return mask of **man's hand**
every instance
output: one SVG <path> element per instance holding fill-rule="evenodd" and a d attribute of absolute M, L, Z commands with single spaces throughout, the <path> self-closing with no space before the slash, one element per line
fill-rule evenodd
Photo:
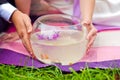
<path fill-rule="evenodd" d="M 15 11 L 14 12 L 11 17 L 11 21 L 13 22 L 16 27 L 17 32 L 19 36 L 22 41 L 23 44 L 32 57 L 35 57 L 31 46 L 30 39 L 30 35 L 32 31 L 32 28 L 31 21 L 28 15 L 25 14 L 17 10 Z"/>

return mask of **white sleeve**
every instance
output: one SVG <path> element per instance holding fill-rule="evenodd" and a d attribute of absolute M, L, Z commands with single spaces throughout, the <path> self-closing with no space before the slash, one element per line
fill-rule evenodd
<path fill-rule="evenodd" d="M 0 5 L 0 17 L 4 18 L 5 20 L 9 21 L 11 16 L 16 9 L 15 7 L 8 3 L 7 3 Z"/>

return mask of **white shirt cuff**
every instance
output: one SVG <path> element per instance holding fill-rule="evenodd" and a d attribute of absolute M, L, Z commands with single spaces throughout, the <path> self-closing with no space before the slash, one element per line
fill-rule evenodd
<path fill-rule="evenodd" d="M 6 20 L 9 21 L 11 16 L 16 9 L 15 7 L 8 3 L 6 3 L 1 5 L 0 6 L 0 16 Z"/>

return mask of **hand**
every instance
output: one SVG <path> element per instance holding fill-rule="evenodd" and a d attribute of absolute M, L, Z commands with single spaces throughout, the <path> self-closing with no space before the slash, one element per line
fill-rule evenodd
<path fill-rule="evenodd" d="M 62 13 L 58 10 L 60 9 L 56 9 L 58 8 L 52 6 L 51 3 L 53 1 L 48 0 L 50 1 L 44 0 L 40 0 L 40 4 L 42 9 L 42 12 L 40 13 L 49 14 L 56 14 L 54 13 L 58 14 L 56 13 Z"/>
<path fill-rule="evenodd" d="M 15 41 L 19 39 L 19 37 L 17 33 L 18 32 L 13 32 L 9 33 L 4 33 L 0 38 L 0 42 L 11 42 Z"/>
<path fill-rule="evenodd" d="M 11 20 L 14 24 L 16 27 L 17 32 L 19 36 L 22 41 L 23 44 L 32 57 L 35 58 L 31 45 L 30 40 L 30 35 L 32 31 L 32 28 L 31 21 L 28 15 L 27 15 L 23 13 L 18 10 L 17 10 L 15 11 L 14 12 L 12 16 L 11 15 Z"/>
<path fill-rule="evenodd" d="M 81 22 L 82 25 L 86 27 L 88 31 L 87 40 L 88 40 L 87 51 L 88 51 L 90 47 L 91 47 L 97 35 L 97 30 L 92 23 L 92 22 L 85 20 Z"/>
<path fill-rule="evenodd" d="M 50 1 L 46 0 L 35 0 L 37 1 L 33 1 L 32 6 L 34 7 L 31 7 L 31 14 L 34 15 L 38 15 L 39 17 L 39 15 L 52 14 L 56 14 L 61 13 L 57 8 L 52 6 L 51 3 L 53 1 L 48 0 Z M 34 6 L 35 3 L 36 6 Z"/>

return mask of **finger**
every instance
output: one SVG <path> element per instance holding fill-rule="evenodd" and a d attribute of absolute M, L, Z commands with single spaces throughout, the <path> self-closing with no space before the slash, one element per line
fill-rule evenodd
<path fill-rule="evenodd" d="M 2 36 L 1 37 L 2 42 L 12 42 L 19 39 L 19 37 L 17 33 L 15 32 L 11 32 L 13 33 L 5 34 Z"/>
<path fill-rule="evenodd" d="M 22 41 L 25 47 L 33 58 L 35 58 L 35 56 L 33 52 L 29 38 L 27 34 L 25 34 L 22 39 Z"/>
<path fill-rule="evenodd" d="M 95 29 L 93 29 L 89 31 L 87 37 L 87 38 L 89 41 L 91 37 L 96 35 L 97 34 L 97 30 Z"/>
<path fill-rule="evenodd" d="M 33 52 L 31 46 L 30 48 L 30 44 L 27 40 L 26 38 L 26 40 L 22 40 L 23 43 L 25 47 L 28 51 L 29 53 L 32 57 L 33 58 L 35 58 L 35 56 Z"/>
<path fill-rule="evenodd" d="M 28 16 L 25 16 L 24 21 L 26 23 L 24 23 L 26 27 L 28 33 L 31 33 L 33 29 L 32 26 L 31 21 Z M 28 21 L 25 21 L 26 20 Z"/>
<path fill-rule="evenodd" d="M 11 38 L 13 36 L 10 34 L 4 34 L 4 35 L 0 37 L 2 42 L 4 42 L 6 40 Z"/>
<path fill-rule="evenodd" d="M 18 36 L 14 36 L 12 37 L 11 37 L 5 40 L 2 41 L 4 42 L 13 42 L 19 39 L 19 37 Z"/>
<path fill-rule="evenodd" d="M 94 43 L 96 36 L 93 36 L 89 41 L 87 45 L 87 47 L 92 47 L 90 46 Z"/>
<path fill-rule="evenodd" d="M 48 10 L 50 5 L 49 5 L 47 1 L 43 0 L 40 0 L 40 4 L 41 4 L 43 10 Z"/>
<path fill-rule="evenodd" d="M 0 32 L 0 37 L 2 37 L 4 35 L 8 33 L 3 32 L 1 34 Z"/>
<path fill-rule="evenodd" d="M 6 34 L 4 36 L 3 34 L 0 38 L 0 41 L 3 42 L 5 38 Z"/>
<path fill-rule="evenodd" d="M 87 45 L 87 51 L 86 49 L 87 53 L 93 44 L 96 37 L 96 35 L 94 35 L 89 41 Z"/>

